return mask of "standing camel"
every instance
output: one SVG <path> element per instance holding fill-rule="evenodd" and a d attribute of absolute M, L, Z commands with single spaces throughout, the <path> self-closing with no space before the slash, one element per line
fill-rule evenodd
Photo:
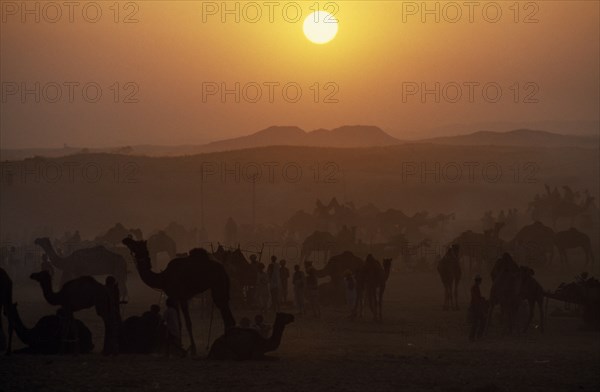
<path fill-rule="evenodd" d="M 57 254 L 48 238 L 39 238 L 35 240 L 35 244 L 41 247 L 48 256 L 52 264 L 63 272 L 61 282 L 63 284 L 74 278 L 85 276 L 104 275 L 113 275 L 118 282 L 122 298 L 127 298 L 127 293 L 126 281 L 127 279 L 127 268 L 125 259 L 120 255 L 112 252 L 100 245 L 88 248 L 79 249 L 67 256 L 62 257 Z"/>
<path fill-rule="evenodd" d="M 0 268 L 0 351 L 6 350 L 7 355 L 11 352 L 11 348 L 13 327 L 12 320 L 7 317 L 8 321 L 8 343 L 7 341 L 2 326 L 2 314 L 8 315 L 7 311 L 12 305 L 12 281 L 4 269 Z"/>
<path fill-rule="evenodd" d="M 504 226 L 504 222 L 497 222 L 492 229 L 486 230 L 482 233 L 474 232 L 469 230 L 462 233 L 451 243 L 459 245 L 461 251 L 461 255 L 469 258 L 469 274 L 475 270 L 480 272 L 485 263 L 493 261 L 498 254 L 500 249 L 504 247 L 503 241 L 499 237 L 499 233 Z"/>
<path fill-rule="evenodd" d="M 505 318 L 505 330 L 511 333 L 515 323 L 517 312 L 522 301 L 527 300 L 529 308 L 529 316 L 523 330 L 524 333 L 530 324 L 533 316 L 536 303 L 540 313 L 540 331 L 543 332 L 544 328 L 544 321 L 543 304 L 544 292 L 542 287 L 533 276 L 534 272 L 531 268 L 517 265 L 508 253 L 504 253 L 501 258 L 497 260 L 491 273 L 492 283 L 490 294 L 490 303 L 488 319 L 488 328 L 491 322 L 491 318 L 495 305 L 500 305 L 503 314 Z"/>
<path fill-rule="evenodd" d="M 447 310 L 450 308 L 454 310 L 458 310 L 458 288 L 461 278 L 460 253 L 460 246 L 457 244 L 453 244 L 447 251 L 445 255 L 438 262 L 437 269 L 444 287 L 444 301 L 443 310 Z"/>
<path fill-rule="evenodd" d="M 533 223 L 522 227 L 509 244 L 516 259 L 522 264 L 532 265 L 532 263 L 536 263 L 540 266 L 544 266 L 552 262 L 555 243 L 555 233 L 552 229 L 538 220 Z"/>
<path fill-rule="evenodd" d="M 61 306 L 69 318 L 74 322 L 73 313 L 88 308 L 95 308 L 97 315 L 101 317 L 103 321 L 105 330 L 104 339 L 104 347 L 103 352 L 107 353 L 109 349 L 109 336 L 115 336 L 116 333 L 110 319 L 114 317 L 110 312 L 118 312 L 118 309 L 111 309 L 111 302 L 108 291 L 106 287 L 90 276 L 84 276 L 66 282 L 58 292 L 53 292 L 51 276 L 48 271 L 43 271 L 31 274 L 30 278 L 40 283 L 44 298 L 50 305 Z"/>
<path fill-rule="evenodd" d="M 568 263 L 567 250 L 577 248 L 582 248 L 586 256 L 585 267 L 587 267 L 590 262 L 593 268 L 594 261 L 590 238 L 588 235 L 574 228 L 571 228 L 565 231 L 556 232 L 554 239 L 560 256 L 561 263 L 566 266 Z"/>
<path fill-rule="evenodd" d="M 375 321 L 382 321 L 382 301 L 386 286 L 391 270 L 391 259 L 383 259 L 383 267 L 370 253 L 366 259 L 365 263 L 357 271 L 356 281 L 357 293 L 357 298 L 352 318 L 356 317 L 359 313 L 359 308 L 362 307 L 363 297 L 366 301 L 373 315 Z"/>
<path fill-rule="evenodd" d="M 130 238 L 125 238 L 122 243 L 128 247 L 134 257 L 136 266 L 143 282 L 150 287 L 164 291 L 167 296 L 177 301 L 181 307 L 190 339 L 190 349 L 192 356 L 197 353 L 192 331 L 192 324 L 189 312 L 188 302 L 194 296 L 210 289 L 214 303 L 220 311 L 226 330 L 235 326 L 235 321 L 229 306 L 229 278 L 222 264 L 213 259 L 204 249 L 194 249 L 189 252 L 189 256 L 174 259 L 170 261 L 165 270 L 159 273 L 153 272 L 146 241 L 137 241 Z"/>

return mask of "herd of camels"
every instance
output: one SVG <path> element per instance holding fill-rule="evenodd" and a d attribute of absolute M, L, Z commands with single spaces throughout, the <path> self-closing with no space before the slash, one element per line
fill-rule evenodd
<path fill-rule="evenodd" d="M 237 327 L 230 303 L 244 296 L 247 287 L 256 284 L 256 266 L 248 262 L 239 248 L 227 250 L 221 246 L 211 253 L 202 248 L 195 248 L 184 254 L 177 254 L 174 241 L 162 231 L 145 241 L 132 233 L 120 240 L 132 257 L 141 280 L 148 286 L 176 300 L 182 312 L 190 343 L 189 352 L 195 356 L 196 350 L 188 302 L 195 296 L 209 290 L 215 306 L 220 312 L 226 332 L 214 342 L 208 357 L 246 359 L 258 357 L 277 348 L 286 325 L 293 321 L 293 316 L 283 313 L 277 315 L 272 335 L 268 340 L 256 332 Z M 31 274 L 31 279 L 37 281 L 47 302 L 60 308 L 57 314 L 43 317 L 31 329 L 24 326 L 12 297 L 12 282 L 6 271 L 0 268 L 0 314 L 5 313 L 9 324 L 8 345 L 2 335 L 0 344 L 10 348 L 13 329 L 29 351 L 45 353 L 62 352 L 70 350 L 59 325 L 79 310 L 93 308 L 104 323 L 105 334 L 104 351 L 108 350 L 107 336 L 118 334 L 122 352 L 145 350 L 156 343 L 157 337 L 148 331 L 156 330 L 155 320 L 148 316 L 134 316 L 117 326 L 111 321 L 110 298 L 106 287 L 92 276 L 111 275 L 117 281 L 123 301 L 127 298 L 127 263 L 124 256 L 101 245 L 81 246 L 65 256 L 55 250 L 49 238 L 39 238 L 34 241 L 46 254 L 52 266 L 62 271 L 61 289 L 57 292 L 53 290 L 51 274 L 46 271 Z M 511 331 L 515 324 L 515 316 L 521 302 L 528 301 L 530 314 L 525 330 L 533 317 L 535 305 L 539 308 L 543 328 L 543 290 L 528 265 L 534 259 L 546 265 L 551 261 L 556 247 L 563 265 L 567 263 L 567 251 L 576 247 L 584 250 L 587 265 L 594 262 L 590 238 L 575 228 L 557 232 L 537 221 L 521 228 L 511 241 L 503 241 L 499 236 L 503 223 L 497 223 L 494 228 L 483 232 L 465 231 L 451 241 L 445 254 L 437 261 L 437 269 L 444 287 L 443 309 L 458 309 L 458 286 L 462 276 L 461 257 L 468 260 L 468 272 L 491 270 L 490 315 L 496 305 L 502 309 L 506 330 Z M 330 235 L 327 240 L 343 239 L 344 250 L 330 257 L 325 265 L 315 271 L 319 278 L 329 277 L 329 282 L 319 285 L 320 295 L 336 305 L 345 301 L 344 274 L 351 270 L 356 279 L 358 297 L 350 318 L 362 317 L 363 307 L 368 306 L 375 320 L 383 320 L 382 300 L 391 269 L 392 260 L 376 253 L 377 248 L 372 246 L 366 250 L 373 251 L 365 255 L 364 244 L 357 242 L 351 230 L 344 226 L 337 237 Z M 71 329 L 79 342 L 70 349 L 88 353 L 93 347 L 90 330 L 80 321 L 73 318 Z M 307 259 L 318 247 L 320 232 L 316 231 L 303 244 L 302 253 L 307 269 L 310 265 Z M 153 272 L 152 265 L 160 251 L 167 252 L 171 260 L 162 272 Z M 137 339 L 138 344 L 128 348 L 128 343 Z M 148 336 L 141 342 L 134 336 Z"/>

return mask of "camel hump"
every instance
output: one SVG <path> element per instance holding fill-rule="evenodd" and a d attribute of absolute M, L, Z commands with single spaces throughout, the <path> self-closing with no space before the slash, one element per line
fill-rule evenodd
<path fill-rule="evenodd" d="M 208 254 L 208 252 L 203 248 L 194 248 L 189 251 L 189 255 L 193 257 L 196 257 L 207 258 Z"/>

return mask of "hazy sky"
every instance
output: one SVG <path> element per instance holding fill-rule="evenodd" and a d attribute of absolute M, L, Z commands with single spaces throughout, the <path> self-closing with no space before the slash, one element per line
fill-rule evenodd
<path fill-rule="evenodd" d="M 297 125 L 305 129 L 331 128 L 346 124 L 374 124 L 399 138 L 450 124 L 483 122 L 598 121 L 599 95 L 599 1 L 519 2 L 477 2 L 471 9 L 463 2 L 427 2 L 429 14 L 423 13 L 423 2 L 369 1 L 329 2 L 227 2 L 228 15 L 223 2 L 167 1 L 120 2 L 118 11 L 112 2 L 82 2 L 70 9 L 61 2 L 28 2 L 29 14 L 20 2 L 2 1 L 1 54 L 2 105 L 0 122 L 2 147 L 105 146 L 132 144 L 174 144 L 197 143 L 250 133 L 271 125 Z M 315 4 L 335 13 L 340 23 L 337 38 L 325 45 L 312 44 L 303 34 L 302 23 Z M 222 95 L 222 88 L 235 91 L 239 82 L 239 93 Z M 432 91 L 422 96 L 423 87 Z"/>

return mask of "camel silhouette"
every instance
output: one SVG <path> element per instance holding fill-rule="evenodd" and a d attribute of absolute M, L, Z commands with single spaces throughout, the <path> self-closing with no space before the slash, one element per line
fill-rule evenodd
<path fill-rule="evenodd" d="M 388 279 L 391 271 L 391 259 L 383 259 L 383 266 L 371 255 L 369 254 L 361 268 L 357 270 L 356 278 L 357 298 L 354 311 L 351 318 L 355 318 L 362 313 L 362 305 L 363 301 L 367 303 L 373 315 L 374 321 L 382 321 L 382 301 Z"/>
<path fill-rule="evenodd" d="M 105 331 L 103 352 L 108 352 L 108 336 L 114 336 L 112 328 L 110 309 L 110 299 L 108 291 L 105 286 L 100 283 L 90 276 L 84 276 L 66 282 L 58 292 L 54 292 L 52 288 L 52 282 L 50 274 L 46 271 L 43 271 L 31 274 L 30 278 L 38 282 L 42 288 L 43 296 L 49 304 L 62 307 L 67 314 L 67 317 L 72 317 L 73 313 L 88 308 L 95 308 L 97 315 L 101 317 L 103 321 Z"/>
<path fill-rule="evenodd" d="M 83 276 L 106 275 L 111 275 L 115 277 L 119 285 L 121 296 L 124 300 L 127 296 L 127 289 L 126 285 L 127 275 L 127 268 L 125 259 L 120 255 L 110 251 L 103 246 L 100 245 L 89 248 L 79 249 L 67 256 L 62 257 L 56 253 L 49 239 L 45 237 L 36 239 L 35 244 L 41 247 L 48 256 L 52 264 L 63 272 L 61 283 L 64 284 L 71 279 Z"/>
<path fill-rule="evenodd" d="M 496 222 L 493 229 L 486 230 L 482 234 L 468 230 L 460 234 L 451 244 L 459 244 L 461 256 L 469 257 L 469 274 L 473 273 L 475 270 L 480 272 L 486 261 L 492 262 L 501 252 L 504 247 L 503 241 L 499 237 L 500 230 L 504 227 L 504 222 Z"/>
<path fill-rule="evenodd" d="M 335 236 L 329 232 L 321 231 L 316 231 L 306 237 L 302 244 L 301 253 L 301 259 L 306 260 L 311 256 L 313 252 L 324 252 L 324 260 L 327 260 L 329 256 L 329 253 L 338 249 L 338 242 Z"/>
<path fill-rule="evenodd" d="M 461 278 L 462 273 L 460 263 L 460 245 L 454 244 L 448 249 L 446 253 L 438 262 L 437 269 L 444 287 L 444 299 L 443 310 L 451 309 L 455 310 L 459 310 L 458 301 L 458 288 Z"/>
<path fill-rule="evenodd" d="M 544 290 L 533 276 L 534 272 L 531 268 L 517 265 L 509 253 L 505 253 L 495 263 L 491 273 L 492 283 L 490 294 L 490 302 L 488 320 L 488 329 L 491 322 L 491 318 L 495 306 L 499 304 L 505 319 L 505 332 L 511 333 L 514 327 L 518 310 L 522 301 L 527 300 L 529 308 L 529 317 L 523 329 L 523 333 L 527 330 L 533 318 L 536 303 L 540 313 L 540 331 L 543 332 L 544 328 L 544 315 L 543 308 Z"/>
<path fill-rule="evenodd" d="M 162 341 L 166 335 L 166 331 L 165 327 L 161 322 L 160 316 L 152 317 L 151 312 L 147 312 L 141 316 L 131 316 L 122 322 L 119 331 L 119 351 L 123 353 L 134 353 L 145 354 L 155 352 L 161 345 Z"/>
<path fill-rule="evenodd" d="M 555 234 L 553 230 L 539 221 L 535 222 L 520 229 L 515 236 L 509 243 L 509 247 L 515 256 L 522 264 L 526 263 L 530 265 L 536 264 L 542 266 L 549 264 L 552 260 L 554 252 L 555 240 Z"/>
<path fill-rule="evenodd" d="M 192 324 L 189 312 L 188 302 L 194 296 L 210 289 L 214 303 L 220 311 L 226 329 L 236 326 L 235 321 L 229 306 L 229 291 L 230 287 L 229 278 L 222 264 L 215 260 L 203 249 L 193 249 L 187 257 L 176 258 L 171 260 L 164 271 L 158 273 L 152 272 L 151 260 L 149 255 L 146 241 L 137 241 L 130 238 L 126 238 L 121 242 L 129 248 L 134 257 L 136 266 L 143 282 L 150 287 L 164 291 L 167 296 L 177 301 L 183 313 L 190 340 L 190 349 L 192 356 L 197 353 L 192 331 Z"/>
<path fill-rule="evenodd" d="M 89 329 L 80 320 L 74 319 L 70 320 L 71 326 L 67 334 L 63 335 L 63 331 L 66 315 L 51 315 L 45 316 L 38 320 L 34 327 L 30 329 L 24 325 L 19 315 L 16 302 L 8 307 L 8 317 L 12 320 L 17 337 L 28 347 L 17 351 L 19 352 L 41 354 L 75 353 L 75 354 L 92 352 L 94 346 L 92 342 L 92 335 Z"/>
<path fill-rule="evenodd" d="M 346 285 L 344 279 L 344 275 L 348 270 L 355 274 L 363 266 L 364 262 L 361 258 L 348 251 L 342 253 L 331 257 L 325 266 L 321 269 L 316 270 L 316 274 L 317 278 L 330 278 L 330 282 L 319 287 L 323 295 L 320 295 L 324 304 L 329 303 L 336 305 L 343 305 L 346 301 Z"/>
<path fill-rule="evenodd" d="M 208 355 L 208 359 L 221 360 L 250 360 L 263 358 L 265 353 L 276 350 L 280 345 L 284 329 L 289 324 L 294 321 L 294 316 L 286 313 L 277 313 L 271 337 L 265 338 L 255 329 L 235 327 L 226 331 L 225 334 L 216 339 L 211 348 Z"/>
<path fill-rule="evenodd" d="M 554 237 L 556 246 L 558 250 L 561 262 L 564 265 L 568 265 L 567 249 L 582 248 L 586 256 L 585 267 L 587 267 L 590 262 L 593 268 L 594 260 L 591 245 L 591 241 L 588 235 L 574 228 L 567 229 L 569 230 L 557 232 Z"/>
<path fill-rule="evenodd" d="M 233 250 L 226 250 L 221 244 L 213 254 L 223 265 L 230 278 L 231 286 L 232 299 L 236 300 L 245 299 L 247 302 L 251 298 L 244 298 L 245 289 L 256 284 L 256 278 L 257 270 L 246 259 L 239 246 Z"/>
<path fill-rule="evenodd" d="M 316 270 L 316 274 L 318 278 L 330 277 L 332 282 L 343 281 L 344 273 L 349 270 L 355 272 L 363 266 L 364 262 L 360 257 L 356 256 L 350 251 L 345 251 L 342 253 L 331 257 L 327 263 L 322 269 Z"/>
<path fill-rule="evenodd" d="M 6 351 L 8 355 L 11 351 L 12 336 L 13 326 L 12 321 L 7 316 L 8 324 L 8 343 L 2 325 L 2 315 L 6 314 L 6 310 L 12 305 L 12 288 L 13 284 L 12 281 L 4 269 L 0 268 L 0 351 Z"/>

